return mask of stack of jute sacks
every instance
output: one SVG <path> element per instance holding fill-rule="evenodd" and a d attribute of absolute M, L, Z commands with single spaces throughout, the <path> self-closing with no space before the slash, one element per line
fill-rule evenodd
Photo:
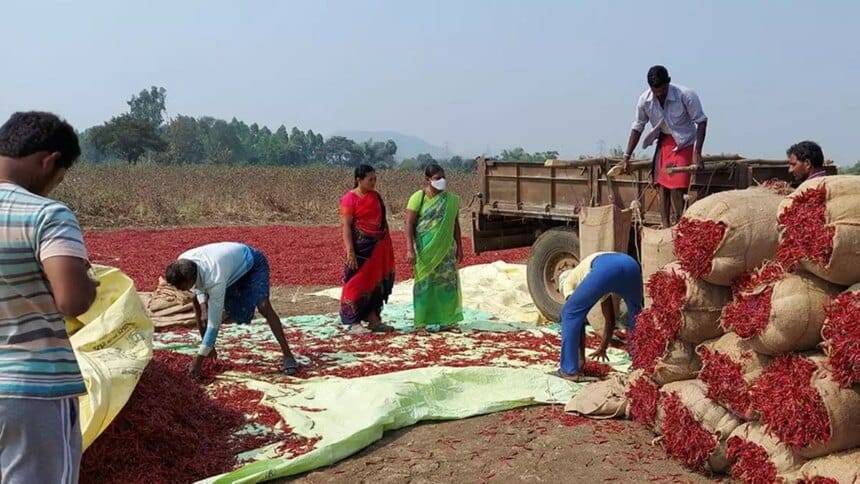
<path fill-rule="evenodd" d="M 693 203 L 675 229 L 661 231 L 642 229 L 642 263 L 646 284 L 646 308 L 640 315 L 631 341 L 635 371 L 627 375 L 614 375 L 570 402 L 568 408 L 588 415 L 628 417 L 653 429 L 667 453 L 692 469 L 729 474 L 745 482 L 817 482 L 860 483 L 860 176 L 833 176 L 808 180 L 795 190 L 776 184 L 717 193 Z"/>

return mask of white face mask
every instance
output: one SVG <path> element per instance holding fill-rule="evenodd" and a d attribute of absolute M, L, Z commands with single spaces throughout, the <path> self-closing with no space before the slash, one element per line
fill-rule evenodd
<path fill-rule="evenodd" d="M 445 191 L 447 188 L 447 181 L 445 178 L 441 178 L 436 180 L 431 180 L 430 185 L 435 189 L 439 191 Z"/>

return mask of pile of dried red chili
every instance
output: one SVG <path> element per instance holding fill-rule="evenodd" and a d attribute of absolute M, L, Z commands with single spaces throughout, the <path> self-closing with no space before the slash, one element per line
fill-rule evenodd
<path fill-rule="evenodd" d="M 768 262 L 758 269 L 744 274 L 733 285 L 733 301 L 724 307 L 721 318 L 721 324 L 727 330 L 733 331 L 742 338 L 751 338 L 762 333 L 769 323 L 772 306 L 773 284 L 785 277 L 787 271 L 780 263 Z"/>
<path fill-rule="evenodd" d="M 828 265 L 833 251 L 833 240 L 835 233 L 835 227 L 826 225 L 826 188 L 823 183 L 820 187 L 805 190 L 794 197 L 790 205 L 780 214 L 778 221 L 781 232 L 780 241 L 777 251 L 777 259 L 788 268 L 793 268 L 803 259 L 817 263 L 823 266 Z"/>
<path fill-rule="evenodd" d="M 629 413 L 632 420 L 650 427 L 654 425 L 656 418 L 658 406 L 660 402 L 660 393 L 659 389 L 648 377 L 643 375 L 638 378 L 628 387 L 627 394 L 629 401 Z"/>
<path fill-rule="evenodd" d="M 706 384 L 708 398 L 724 406 L 738 415 L 747 415 L 750 407 L 750 387 L 744 378 L 741 364 L 732 360 L 728 355 L 713 351 L 706 347 L 702 347 L 699 352 L 703 365 L 698 377 Z"/>
<path fill-rule="evenodd" d="M 712 268 L 713 258 L 725 235 L 726 228 L 724 224 L 707 220 L 697 220 L 685 218 L 681 218 L 680 222 L 674 227 L 675 234 L 674 243 L 674 252 L 682 268 L 696 278 L 701 278 L 709 274 Z"/>
<path fill-rule="evenodd" d="M 261 404 L 262 393 L 231 383 L 220 385 L 211 395 L 187 374 L 190 357 L 167 351 L 157 351 L 144 372 L 129 401 L 108 428 L 84 453 L 81 469 L 81 482 L 106 483 L 157 483 L 190 482 L 232 470 L 237 465 L 236 454 L 280 441 L 302 442 L 304 453 L 312 449 L 311 440 L 293 435 L 274 409 Z M 255 424 L 252 432 L 246 431 L 249 424 Z"/>
<path fill-rule="evenodd" d="M 704 468 L 708 458 L 714 451 L 718 445 L 717 437 L 704 429 L 700 423 L 695 420 L 690 412 L 675 393 L 663 394 L 661 403 L 664 415 L 661 426 L 662 436 L 662 444 L 667 454 L 676 459 L 691 469 L 700 470 Z"/>
<path fill-rule="evenodd" d="M 750 394 L 751 408 L 759 414 L 768 431 L 777 437 L 782 442 L 793 447 L 804 447 L 813 443 L 829 441 L 831 434 L 830 419 L 821 396 L 811 383 L 811 379 L 817 368 L 814 362 L 799 355 L 792 354 L 778 357 L 768 367 L 754 382 Z"/>
<path fill-rule="evenodd" d="M 682 317 L 681 310 L 684 304 L 686 295 L 686 282 L 682 276 L 673 271 L 661 271 L 651 275 L 645 287 L 654 303 L 638 315 L 636 322 L 636 330 L 633 334 L 631 345 L 633 349 L 633 366 L 651 373 L 660 358 L 664 356 L 670 343 L 675 339 L 682 325 Z"/>
<path fill-rule="evenodd" d="M 288 284 L 303 285 L 338 285 L 342 283 L 343 271 L 343 258 L 336 255 L 343 253 L 341 234 L 339 227 L 305 227 L 280 225 L 276 226 L 245 227 L 176 228 L 167 230 L 136 230 L 88 231 L 84 237 L 93 262 L 117 267 L 130 276 L 139 290 L 153 290 L 166 265 L 187 249 L 210 243 L 228 240 L 250 244 L 263 252 L 269 260 L 272 283 L 278 285 Z M 511 251 L 491 252 L 476 255 L 467 250 L 463 265 L 485 264 L 500 260 L 511 262 L 525 261 L 528 256 L 528 249 L 516 249 Z M 392 238 L 396 250 L 397 280 L 404 280 L 411 277 L 412 267 L 407 261 L 405 236 L 403 232 L 394 232 Z M 464 239 L 463 247 L 471 247 L 471 241 Z M 336 254 L 320 258 L 320 254 Z"/>
<path fill-rule="evenodd" d="M 727 458 L 733 462 L 731 469 L 731 476 L 736 479 L 748 484 L 771 484 L 777 482 L 777 470 L 764 448 L 757 444 L 750 442 L 739 437 L 731 437 L 727 442 Z"/>
<path fill-rule="evenodd" d="M 860 382 L 860 291 L 843 293 L 834 299 L 825 309 L 826 317 L 822 330 L 822 334 L 834 380 L 844 389 Z"/>

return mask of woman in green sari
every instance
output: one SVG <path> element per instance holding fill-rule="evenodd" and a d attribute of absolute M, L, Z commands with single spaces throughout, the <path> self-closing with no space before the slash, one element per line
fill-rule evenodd
<path fill-rule="evenodd" d="M 455 194 L 447 191 L 447 182 L 444 171 L 438 164 L 431 164 L 425 170 L 425 187 L 411 196 L 407 204 L 406 221 L 406 233 L 408 248 L 407 259 L 414 264 L 414 307 L 416 327 L 437 326 L 441 328 L 450 327 L 463 320 L 461 289 L 457 268 L 463 257 L 461 233 L 458 217 L 460 204 L 459 197 Z"/>

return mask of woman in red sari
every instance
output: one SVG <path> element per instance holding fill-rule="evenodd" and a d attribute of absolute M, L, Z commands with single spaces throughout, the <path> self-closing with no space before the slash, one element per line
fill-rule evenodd
<path fill-rule="evenodd" d="M 344 244 L 347 256 L 345 265 L 340 314 L 342 322 L 354 333 L 390 332 L 393 328 L 382 323 L 381 311 L 393 288 L 395 277 L 395 266 L 393 246 L 387 224 L 385 205 L 379 193 L 375 191 L 377 176 L 372 166 L 362 165 L 355 169 L 355 187 L 343 196 L 340 203 Z M 361 322 L 367 322 L 366 328 Z"/>

